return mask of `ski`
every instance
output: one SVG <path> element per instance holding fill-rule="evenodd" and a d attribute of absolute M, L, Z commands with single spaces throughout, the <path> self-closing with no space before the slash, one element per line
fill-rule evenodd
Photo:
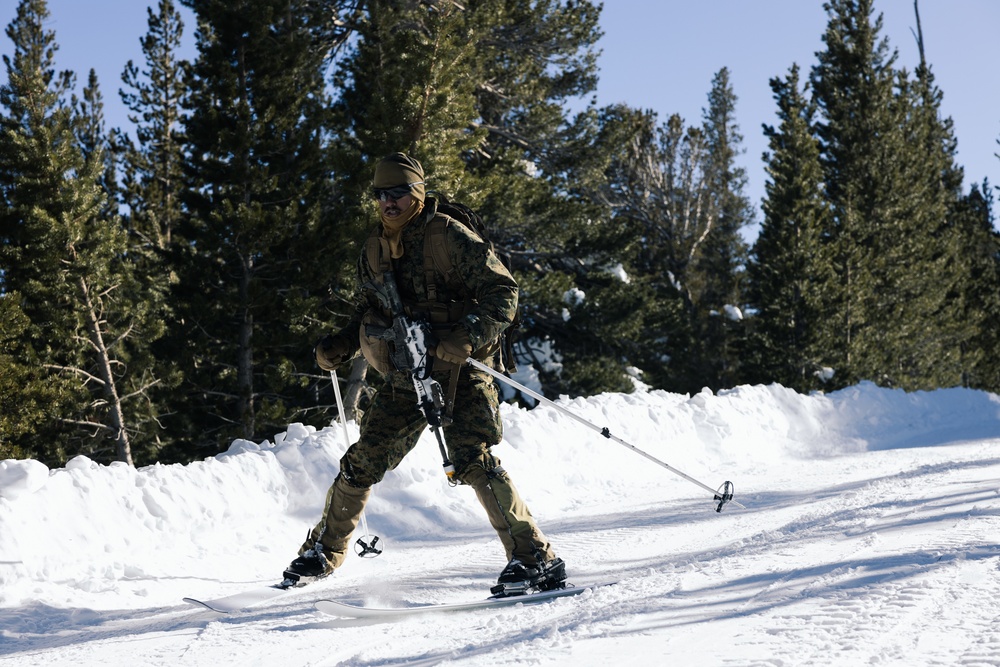
<path fill-rule="evenodd" d="M 191 597 L 184 597 L 182 601 L 195 605 L 199 605 L 217 613 L 229 613 L 241 610 L 271 600 L 284 594 L 289 590 L 278 585 L 261 587 L 218 598 L 205 600 Z"/>
<path fill-rule="evenodd" d="M 361 606 L 329 599 L 322 599 L 315 602 L 314 607 L 319 611 L 329 615 L 352 619 L 395 618 L 428 613 L 465 611 L 488 608 L 533 604 L 539 603 L 556 598 L 579 595 L 597 588 L 613 585 L 612 582 L 576 587 L 569 587 L 541 592 L 495 598 L 488 598 L 476 601 L 462 603 L 422 604 L 407 607 L 391 608 Z"/>
<path fill-rule="evenodd" d="M 287 578 L 281 583 L 257 588 L 218 598 L 206 600 L 190 597 L 184 597 L 183 601 L 194 605 L 203 607 L 218 613 L 230 613 L 248 608 L 278 597 L 292 590 L 302 587 L 320 579 L 315 577 L 305 577 L 297 576 L 295 580 Z"/>

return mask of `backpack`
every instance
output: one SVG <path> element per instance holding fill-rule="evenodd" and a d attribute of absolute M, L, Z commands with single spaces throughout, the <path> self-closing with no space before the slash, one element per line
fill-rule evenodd
<path fill-rule="evenodd" d="M 443 276 L 449 277 L 454 271 L 446 241 L 446 233 L 448 222 L 434 215 L 441 214 L 469 228 L 485 241 L 506 269 L 511 272 L 511 259 L 509 254 L 497 251 L 482 218 L 479 213 L 467 205 L 457 202 L 452 202 L 439 193 L 433 191 L 436 208 L 429 212 L 431 217 L 425 233 L 424 252 L 424 261 L 428 296 L 433 300 L 436 296 L 435 271 Z M 511 323 L 501 334 L 499 341 L 500 368 L 509 374 L 517 371 L 513 348 L 514 340 L 519 332 L 522 322 L 520 310 L 518 305 Z"/>

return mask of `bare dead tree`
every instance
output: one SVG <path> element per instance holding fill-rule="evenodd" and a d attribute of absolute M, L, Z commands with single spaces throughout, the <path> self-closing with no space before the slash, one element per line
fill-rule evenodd
<path fill-rule="evenodd" d="M 924 47 L 924 41 L 923 37 L 918 4 L 918 0 L 914 0 L 914 8 L 916 20 L 916 31 L 911 30 L 914 34 L 917 44 L 920 57 L 920 62 L 921 66 L 926 66 L 926 63 Z"/>

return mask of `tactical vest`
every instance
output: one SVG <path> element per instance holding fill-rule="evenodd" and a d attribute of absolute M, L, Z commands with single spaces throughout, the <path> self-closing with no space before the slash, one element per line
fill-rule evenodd
<path fill-rule="evenodd" d="M 425 228 L 423 256 L 424 293 L 418 300 L 403 298 L 404 310 L 407 316 L 429 322 L 436 337 L 441 338 L 466 315 L 473 311 L 477 303 L 468 293 L 462 301 L 447 300 L 440 289 L 442 285 L 462 286 L 451 291 L 465 292 L 465 288 L 453 265 L 447 242 L 448 226 L 465 222 L 438 212 L 437 200 L 429 196 L 421 216 Z M 393 370 L 386 341 L 365 335 L 365 325 L 372 324 L 383 327 L 389 324 L 389 312 L 372 307 L 363 318 L 360 334 L 361 349 L 367 361 L 380 373 L 385 374 Z M 393 268 L 387 240 L 383 237 L 381 225 L 376 225 L 365 242 L 364 254 L 371 274 L 370 279 L 378 284 L 382 283 L 384 273 Z M 500 340 L 494 340 L 474 351 L 472 357 L 493 367 L 502 366 L 496 358 L 501 347 Z M 434 358 L 432 370 L 437 371 L 458 369 L 455 365 Z"/>

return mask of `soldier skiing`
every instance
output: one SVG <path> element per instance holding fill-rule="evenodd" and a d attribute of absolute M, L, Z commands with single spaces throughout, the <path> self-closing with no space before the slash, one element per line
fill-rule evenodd
<path fill-rule="evenodd" d="M 378 203 L 381 221 L 373 230 L 357 263 L 360 287 L 352 319 L 341 331 L 323 338 L 314 350 L 319 367 L 330 372 L 355 358 L 359 352 L 386 380 L 360 422 L 360 437 L 341 458 L 340 471 L 328 493 L 321 518 L 284 574 L 288 586 L 327 576 L 343 564 L 351 538 L 373 487 L 411 451 L 428 423 L 438 439 L 452 483 L 471 486 L 503 544 L 508 562 L 492 590 L 497 597 L 564 587 L 566 565 L 556 555 L 491 448 L 502 440 L 498 390 L 490 375 L 467 364 L 469 357 L 502 371 L 501 336 L 516 315 L 518 290 L 515 280 L 484 239 L 467 225 L 444 213 L 450 208 L 426 193 L 422 165 L 414 158 L 399 152 L 382 159 L 375 168 L 373 196 Z"/>

